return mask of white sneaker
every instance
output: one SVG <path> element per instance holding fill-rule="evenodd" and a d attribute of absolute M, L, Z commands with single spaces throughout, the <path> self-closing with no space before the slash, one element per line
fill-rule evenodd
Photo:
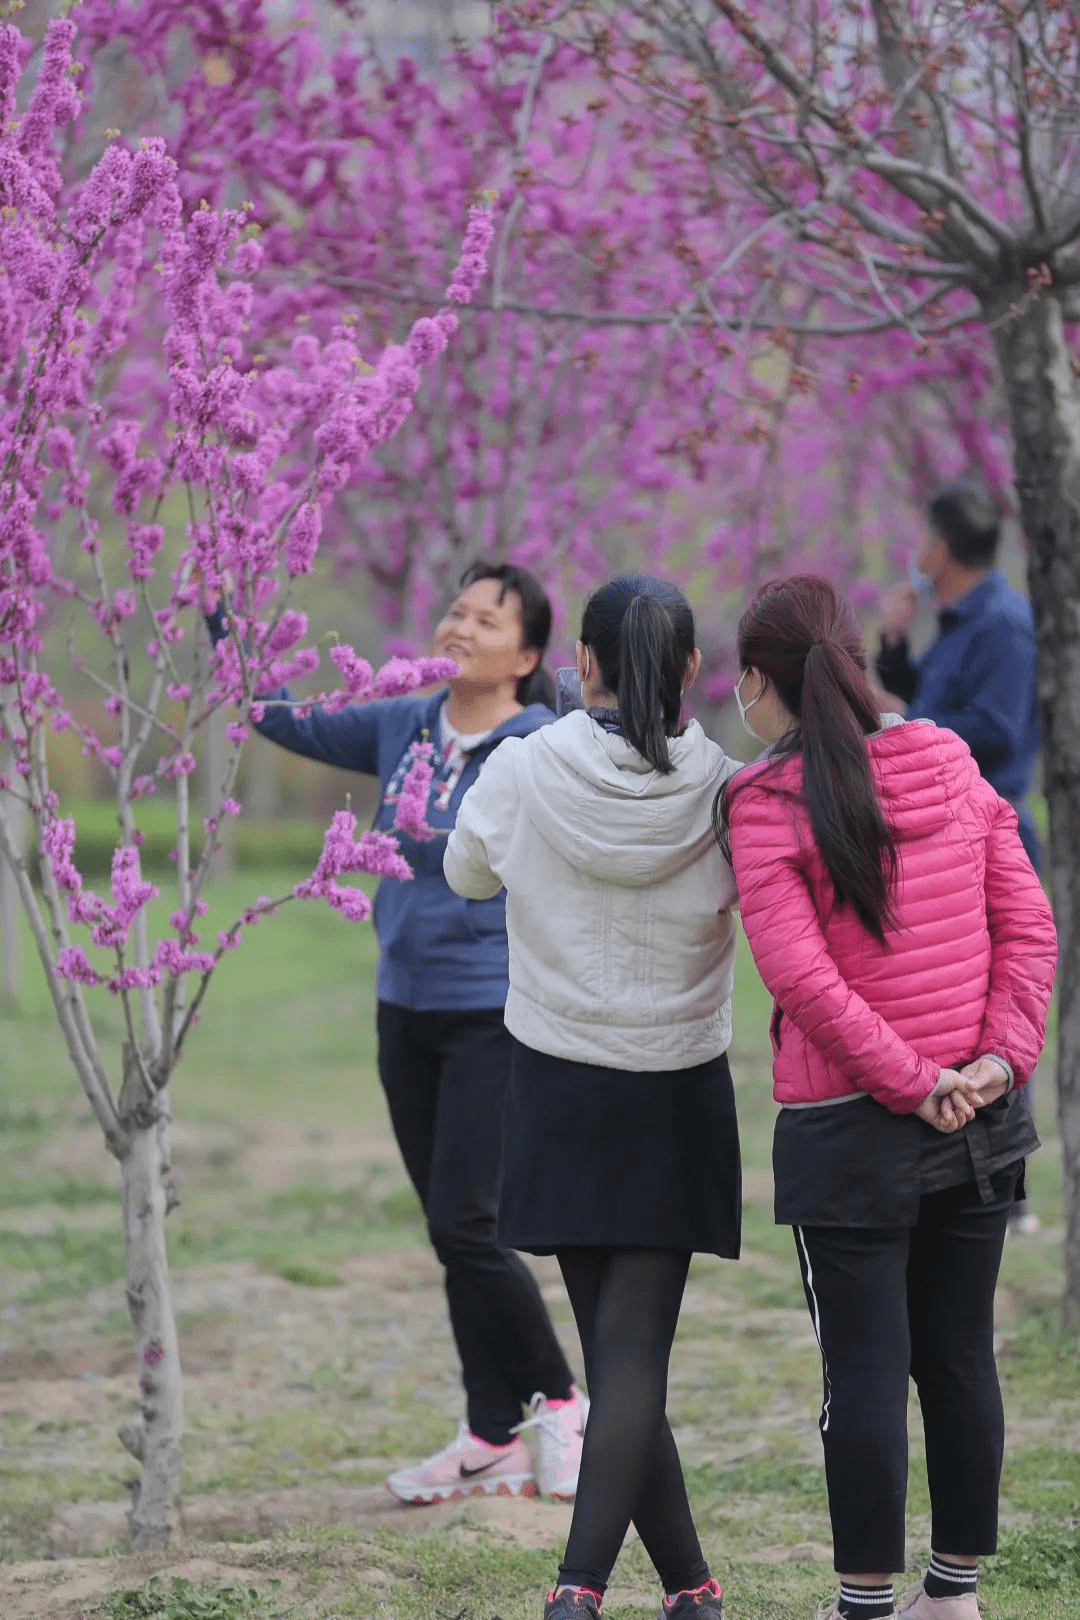
<path fill-rule="evenodd" d="M 898 1620 L 980 1620 L 980 1612 L 976 1592 L 967 1592 L 955 1597 L 930 1598 L 925 1593 L 922 1580 L 902 1596 L 898 1612 Z"/>
<path fill-rule="evenodd" d="M 560 1501 L 573 1501 L 576 1492 L 583 1440 L 590 1402 L 574 1385 L 568 1401 L 553 1406 L 541 1391 L 534 1394 L 529 1405 L 530 1416 L 515 1428 L 515 1434 L 534 1429 L 536 1437 L 536 1480 L 541 1494 Z"/>
<path fill-rule="evenodd" d="M 538 1493 L 526 1444 L 516 1438 L 506 1446 L 495 1446 L 473 1435 L 465 1421 L 461 1421 L 455 1439 L 440 1451 L 420 1462 L 396 1471 L 387 1479 L 387 1489 L 401 1501 L 413 1505 L 429 1504 L 480 1494 L 533 1496 Z"/>

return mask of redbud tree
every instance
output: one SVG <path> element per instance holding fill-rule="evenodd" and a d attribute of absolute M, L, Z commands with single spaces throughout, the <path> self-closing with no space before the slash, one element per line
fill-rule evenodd
<path fill-rule="evenodd" d="M 731 632 L 747 590 L 781 564 L 822 566 L 855 592 L 884 551 L 901 560 L 913 537 L 908 484 L 929 468 L 938 476 L 977 464 L 997 483 L 1005 465 L 986 387 L 956 391 L 953 380 L 983 375 L 956 351 L 913 358 L 884 326 L 844 356 L 808 358 L 797 332 L 726 329 L 695 305 L 694 266 L 736 274 L 747 244 L 718 228 L 713 196 L 686 180 L 690 135 L 657 139 L 576 48 L 494 14 L 490 35 L 456 51 L 433 80 L 406 62 L 383 68 L 342 12 L 323 11 L 319 35 L 301 22 L 288 31 L 259 4 L 225 8 L 208 0 L 143 0 L 118 9 L 110 0 L 84 0 L 83 61 L 134 129 L 168 106 L 171 145 L 190 202 L 252 200 L 266 258 L 255 294 L 260 328 L 290 327 L 299 312 L 318 324 L 354 308 L 371 346 L 436 300 L 453 246 L 448 226 L 480 188 L 498 187 L 502 200 L 489 281 L 416 402 L 415 430 L 380 447 L 326 515 L 325 543 L 343 569 L 360 571 L 375 606 L 405 646 L 415 646 L 464 561 L 482 551 L 510 553 L 542 574 L 558 600 L 618 567 L 647 564 L 682 578 L 699 604 L 713 696 L 729 691 Z"/>
<path fill-rule="evenodd" d="M 178 1504 L 183 1417 L 179 1351 L 168 1281 L 164 1219 L 170 1200 L 167 1091 L 218 963 L 258 921 L 292 898 L 321 899 L 353 920 L 368 914 L 368 898 L 343 878 L 356 872 L 410 876 L 394 836 L 358 832 L 348 810 L 335 815 L 315 871 L 288 894 L 257 898 L 213 940 L 200 937 L 205 885 L 224 819 L 239 813 L 232 786 L 261 692 L 318 666 L 294 592 L 313 566 L 325 514 L 374 450 L 405 426 L 425 369 L 446 347 L 483 274 L 493 227 L 487 204 L 474 202 L 445 304 L 373 355 L 344 311 L 320 333 L 260 327 L 258 288 L 266 254 L 247 208 L 196 203 L 163 139 L 121 140 L 110 131 L 91 162 L 86 141 L 72 140 L 82 118 L 74 20 L 52 20 L 27 75 L 30 41 L 11 25 L 0 28 L 0 351 L 5 381 L 0 403 L 0 740 L 11 763 L 0 778 L 0 852 L 12 870 L 71 1063 L 121 1170 L 127 1294 L 137 1345 L 141 1417 L 120 1436 L 143 1468 L 130 1519 L 139 1546 L 166 1538 Z M 112 780 L 119 833 L 108 892 L 94 892 L 77 869 L 75 824 L 50 782 L 49 734 L 72 727 Z M 332 705 L 400 693 L 453 673 L 446 660 L 391 661 L 376 672 L 347 645 L 332 649 L 341 687 L 324 697 Z M 175 886 L 166 924 L 150 924 L 158 887 L 142 875 L 135 804 L 150 794 L 166 795 L 176 810 Z M 55 672 L 42 666 L 43 631 L 58 619 L 90 627 L 77 643 L 80 675 L 101 694 L 100 725 L 72 718 Z M 197 739 L 217 711 L 226 710 L 228 747 L 215 798 L 221 809 L 195 836 L 189 791 Z M 116 997 L 125 1031 L 118 1051 L 105 1049 L 90 1018 L 91 995 Z M 418 760 L 398 825 L 422 837 L 427 765 Z M 203 630 L 203 609 L 228 596 L 228 633 L 212 647 Z M 29 817 L 39 885 L 14 831 L 16 815 Z"/>
<path fill-rule="evenodd" d="M 580 52 L 647 139 L 681 156 L 681 189 L 710 203 L 716 240 L 681 285 L 681 308 L 727 333 L 767 332 L 801 352 L 812 390 L 815 370 L 851 369 L 854 410 L 861 396 L 861 345 L 887 332 L 911 364 L 960 353 L 1003 397 L 1012 443 L 1012 472 L 1039 645 L 1039 694 L 1049 826 L 1049 874 L 1060 939 L 1058 986 L 1058 1094 L 1066 1176 L 1066 1324 L 1080 1329 L 1080 868 L 1076 840 L 1080 811 L 1080 396 L 1070 324 L 1080 317 L 1080 15 L 1060 0 L 847 0 L 831 8 L 801 0 L 521 0 L 505 9 L 514 20 Z"/>

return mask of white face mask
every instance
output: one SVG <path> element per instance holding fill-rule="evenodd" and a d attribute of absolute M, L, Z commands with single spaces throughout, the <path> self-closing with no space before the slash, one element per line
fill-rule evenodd
<path fill-rule="evenodd" d="M 749 670 L 744 668 L 734 689 L 734 696 L 739 712 L 741 721 L 748 734 L 760 742 L 766 741 L 748 724 L 747 715 L 764 694 L 765 686 L 750 703 L 744 705 L 741 696 L 741 686 Z"/>
<path fill-rule="evenodd" d="M 927 573 L 919 568 L 915 558 L 910 558 L 908 567 L 909 581 L 920 595 L 931 597 L 936 593 L 933 581 Z"/>

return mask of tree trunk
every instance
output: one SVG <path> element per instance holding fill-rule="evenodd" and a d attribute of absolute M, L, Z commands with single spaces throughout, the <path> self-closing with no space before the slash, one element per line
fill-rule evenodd
<path fill-rule="evenodd" d="M 222 783 L 224 779 L 228 747 L 225 730 L 229 718 L 223 707 L 214 712 L 208 719 L 205 730 L 205 780 L 204 791 L 205 815 L 218 823 L 217 834 L 220 846 L 212 858 L 210 872 L 213 877 L 227 877 L 233 872 L 234 826 L 233 817 L 221 816 Z"/>
<path fill-rule="evenodd" d="M 0 854 L 0 1006 L 11 1009 L 15 1005 L 20 987 L 22 963 L 19 931 L 20 919 L 19 903 L 14 874 L 4 856 Z"/>
<path fill-rule="evenodd" d="M 995 339 L 1013 431 L 1015 479 L 1027 549 L 1029 589 L 1035 616 L 1039 664 L 1039 699 L 1049 830 L 1048 866 L 1060 951 L 1057 979 L 1058 1035 L 1058 1109 L 1064 1160 L 1066 1236 L 1064 1322 L 1067 1330 L 1080 1333 L 1080 394 L 1065 340 L 1060 304 L 1053 295 L 1030 299 L 1017 292 L 1013 315 L 1001 308 L 986 310 L 996 322 Z"/>
<path fill-rule="evenodd" d="M 22 962 L 20 933 L 21 911 L 15 874 L 5 857 L 0 853 L 0 1006 L 14 1007 L 21 984 Z M 25 809 L 12 798 L 5 807 L 15 848 L 21 851 L 24 843 Z M 0 773 L 10 775 L 13 770 L 13 753 L 9 743 L 0 743 Z"/>
<path fill-rule="evenodd" d="M 129 1522 L 135 1549 L 162 1545 L 168 1541 L 179 1515 L 183 1402 L 178 1342 L 169 1281 L 164 1228 L 167 1200 L 161 1172 L 162 1161 L 156 1119 L 149 1108 L 137 1123 L 131 1122 L 131 1146 L 121 1162 L 123 1220 L 127 1270 L 127 1299 L 136 1335 L 141 1403 L 141 1424 L 120 1430 L 122 1443 L 142 1464 L 142 1475 L 134 1490 Z"/>

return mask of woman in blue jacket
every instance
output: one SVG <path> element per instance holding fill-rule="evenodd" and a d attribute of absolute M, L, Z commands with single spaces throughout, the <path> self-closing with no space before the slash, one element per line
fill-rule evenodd
<path fill-rule="evenodd" d="M 477 902 L 455 895 L 443 877 L 443 851 L 462 799 L 491 752 L 507 737 L 526 735 L 555 718 L 545 701 L 551 682 L 540 666 L 551 628 L 551 605 L 535 577 L 518 566 L 477 562 L 464 573 L 459 592 L 435 631 L 435 651 L 456 661 L 461 672 L 435 696 L 388 699 L 329 713 L 317 706 L 300 719 L 285 688 L 265 694 L 260 733 L 291 751 L 324 763 L 379 777 L 382 793 L 375 828 L 392 831 L 401 786 L 423 743 L 434 747 L 426 822 L 437 836 L 428 843 L 397 833 L 414 879 L 381 881 L 373 910 L 379 949 L 377 980 L 379 1071 L 398 1145 L 424 1210 L 432 1243 L 443 1267 L 450 1318 L 462 1366 L 468 1413 L 453 1442 L 433 1456 L 390 1475 L 387 1488 L 405 1503 L 429 1503 L 479 1493 L 574 1496 L 587 1403 L 577 1390 L 534 1279 L 519 1257 L 496 1242 L 496 1222 L 504 1092 L 510 1071 L 511 1042 L 502 1022 L 509 977 L 504 895 Z M 527 1426 L 537 1430 L 536 1464 L 518 1432 Z"/>

